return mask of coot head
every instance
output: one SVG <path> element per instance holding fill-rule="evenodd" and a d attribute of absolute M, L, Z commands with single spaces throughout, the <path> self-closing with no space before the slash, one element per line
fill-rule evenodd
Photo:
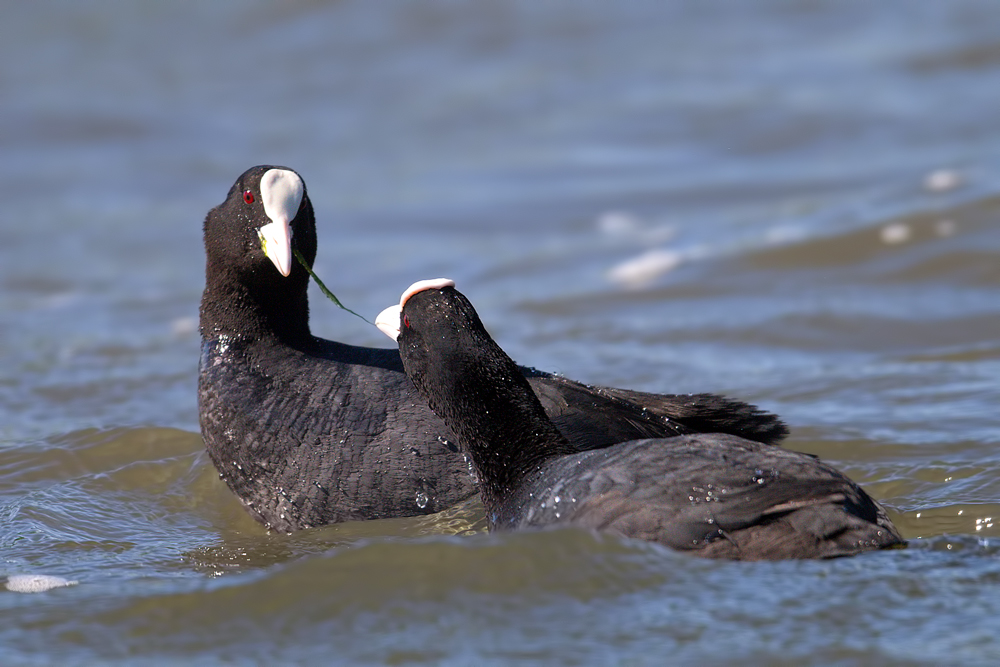
<path fill-rule="evenodd" d="M 490 336 L 469 300 L 455 288 L 451 279 L 436 279 L 417 282 L 404 292 L 398 305 L 385 309 L 376 319 L 377 326 L 397 341 L 405 372 L 432 408 L 457 434 L 479 474 L 484 505 L 489 513 L 544 460 L 576 451 L 549 418 L 521 370 Z"/>
<path fill-rule="evenodd" d="M 487 333 L 475 310 L 466 297 L 456 290 L 452 280 L 441 278 L 420 281 L 412 285 L 402 294 L 399 304 L 386 308 L 375 319 L 376 326 L 398 343 L 405 370 L 411 381 L 433 401 L 434 390 L 449 388 L 453 392 L 462 392 L 461 387 L 454 382 L 479 377 L 483 362 L 498 363 L 493 357 L 499 349 Z"/>
<path fill-rule="evenodd" d="M 295 277 L 308 279 L 306 272 L 297 265 L 292 250 L 297 249 L 311 265 L 315 258 L 316 250 L 315 220 L 303 179 L 294 171 L 285 167 L 263 165 L 254 167 L 243 173 L 231 188 L 224 202 L 210 211 L 206 217 L 204 229 L 209 268 L 224 267 L 241 275 L 260 274 L 265 277 Z"/>
<path fill-rule="evenodd" d="M 303 179 L 294 171 L 285 167 L 264 165 L 251 168 L 242 174 L 230 189 L 225 201 L 209 211 L 204 224 L 204 237 L 206 253 L 206 287 L 202 302 L 202 329 L 205 334 L 220 333 L 254 335 L 267 331 L 299 337 L 308 335 L 307 289 L 309 276 L 293 255 L 296 249 L 311 266 L 315 258 L 317 245 L 314 213 Z"/>

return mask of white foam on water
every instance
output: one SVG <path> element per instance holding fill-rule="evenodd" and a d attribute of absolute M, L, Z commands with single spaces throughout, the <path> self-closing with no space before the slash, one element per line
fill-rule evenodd
<path fill-rule="evenodd" d="M 75 585 L 79 582 L 56 576 L 35 574 L 18 574 L 8 576 L 6 585 L 6 589 L 13 592 L 24 593 L 33 593 L 42 592 L 56 588 Z"/>

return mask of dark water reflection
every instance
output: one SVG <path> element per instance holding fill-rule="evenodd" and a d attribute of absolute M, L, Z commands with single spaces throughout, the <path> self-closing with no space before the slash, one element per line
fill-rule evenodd
<path fill-rule="evenodd" d="M 998 664 L 1000 431 L 1000 168 L 996 113 L 1000 77 L 1000 8 L 981 2 L 530 3 L 493 0 L 470 5 L 441 1 L 384 7 L 362 2 L 17 4 L 5 9 L 0 31 L 0 351 L 0 576 L 37 572 L 80 582 L 41 594 L 0 593 L 0 664 L 214 663 L 567 664 Z M 794 430 L 787 446 L 829 459 L 885 502 L 912 548 L 835 562 L 738 564 L 697 561 L 651 546 L 568 531 L 498 537 L 486 535 L 476 502 L 433 517 L 330 526 L 289 536 L 265 534 L 218 480 L 201 446 L 196 413 L 197 306 L 204 277 L 199 222 L 246 167 L 267 162 L 291 165 L 304 175 L 319 218 L 318 272 L 352 310 L 374 315 L 415 279 L 449 274 L 473 300 L 493 334 L 518 361 L 589 381 L 653 391 L 716 391 L 754 402 L 785 417 Z M 384 345 L 382 335 L 323 301 L 313 293 L 314 332 L 358 344 Z"/>

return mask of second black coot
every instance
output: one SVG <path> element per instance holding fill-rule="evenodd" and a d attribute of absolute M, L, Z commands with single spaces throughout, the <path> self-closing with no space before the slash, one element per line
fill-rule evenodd
<path fill-rule="evenodd" d="M 378 321 L 385 332 L 397 338 L 404 369 L 431 407 L 458 436 L 459 442 L 468 452 L 479 475 L 481 494 L 491 530 L 505 531 L 562 524 L 569 524 L 656 542 L 700 556 L 747 560 L 835 557 L 902 545 L 903 541 L 881 506 L 846 476 L 812 456 L 769 446 L 726 433 L 703 433 L 666 438 L 633 440 L 584 452 L 550 420 L 517 366 L 488 335 L 471 303 L 447 280 L 417 282 L 403 294 L 400 304 L 385 310 Z"/>

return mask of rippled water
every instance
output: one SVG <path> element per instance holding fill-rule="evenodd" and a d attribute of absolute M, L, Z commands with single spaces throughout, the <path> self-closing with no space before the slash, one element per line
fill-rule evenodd
<path fill-rule="evenodd" d="M 201 663 L 532 664 L 998 664 L 1000 604 L 1000 133 L 1000 6 L 972 1 L 682 3 L 436 2 L 416 3 L 16 3 L 0 22 L 0 394 L 0 577 L 36 573 L 78 583 L 40 593 L 0 592 L 0 663 L 7 664 Z M 288 164 L 304 175 L 317 211 L 320 245 L 316 270 L 350 308 L 374 316 L 416 278 L 453 276 L 501 344 L 520 362 L 589 381 L 653 391 L 716 391 L 756 403 L 785 417 L 793 429 L 788 447 L 818 454 L 842 468 L 887 505 L 912 548 L 831 562 L 731 563 L 693 560 L 657 547 L 566 530 L 510 536 L 487 536 L 476 502 L 427 518 L 347 524 L 286 535 L 268 534 L 245 514 L 212 469 L 196 429 L 197 306 L 203 282 L 201 220 L 245 168 L 258 163 Z M 382 335 L 313 294 L 314 332 L 356 344 L 384 345 Z"/>

